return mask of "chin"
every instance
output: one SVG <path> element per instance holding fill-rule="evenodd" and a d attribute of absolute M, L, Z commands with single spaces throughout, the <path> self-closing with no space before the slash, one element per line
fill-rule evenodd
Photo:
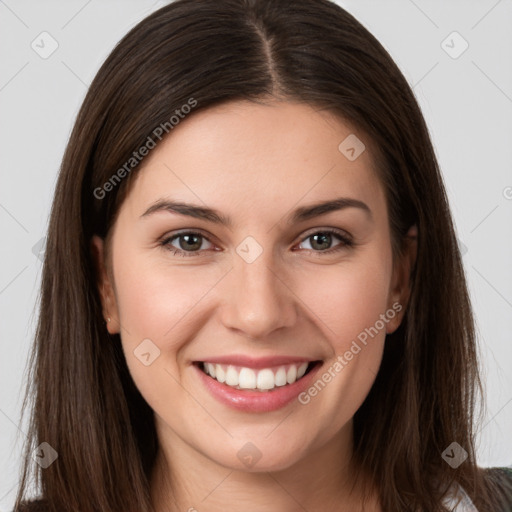
<path fill-rule="evenodd" d="M 268 440 L 268 431 L 263 435 L 259 436 L 249 436 L 242 441 L 238 440 L 234 440 L 229 444 L 224 442 L 224 449 L 219 453 L 211 453 L 203 452 L 212 460 L 216 463 L 232 470 L 241 471 L 250 473 L 269 472 L 273 472 L 285 470 L 296 464 L 305 456 L 306 452 L 304 443 L 297 442 L 300 436 L 286 433 L 282 438 L 273 434 L 273 440 Z M 295 439 L 293 445 L 285 446 L 287 439 Z"/>

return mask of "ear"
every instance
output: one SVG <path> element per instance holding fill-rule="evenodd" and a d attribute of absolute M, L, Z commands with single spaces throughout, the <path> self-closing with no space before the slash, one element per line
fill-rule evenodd
<path fill-rule="evenodd" d="M 416 262 L 417 252 L 417 240 L 418 234 L 417 225 L 412 225 L 403 239 L 402 255 L 394 263 L 393 276 L 388 301 L 388 308 L 398 312 L 387 324 L 386 333 L 390 334 L 398 328 L 405 314 L 409 300 L 411 291 L 411 274 Z M 398 304 L 401 306 L 399 310 Z"/>
<path fill-rule="evenodd" d="M 111 334 L 119 333 L 119 318 L 117 304 L 112 279 L 108 272 L 105 257 L 105 243 L 103 239 L 96 235 L 92 237 L 90 246 L 91 254 L 95 266 L 96 274 L 96 285 L 98 289 L 102 304 L 103 314 L 108 332 Z"/>

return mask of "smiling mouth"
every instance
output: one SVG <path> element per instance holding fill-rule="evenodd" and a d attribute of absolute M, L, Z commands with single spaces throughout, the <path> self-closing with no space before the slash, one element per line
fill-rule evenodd
<path fill-rule="evenodd" d="M 260 391 L 264 392 L 288 386 L 300 380 L 306 375 L 316 366 L 322 361 L 309 361 L 311 362 L 294 363 L 273 367 L 256 369 L 240 366 L 202 362 L 195 363 L 205 374 L 218 382 L 237 390 L 243 390 Z"/>

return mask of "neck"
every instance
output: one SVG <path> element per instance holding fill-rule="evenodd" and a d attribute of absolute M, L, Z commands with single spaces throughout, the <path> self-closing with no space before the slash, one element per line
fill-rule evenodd
<path fill-rule="evenodd" d="M 184 443 L 173 440 L 173 457 L 161 442 L 151 481 L 151 491 L 155 512 L 233 512 L 246 509 L 256 512 L 295 512 L 299 509 L 310 510 L 322 510 L 326 512 L 357 512 L 363 510 L 363 485 L 368 484 L 371 492 L 364 503 L 366 512 L 379 512 L 378 496 L 369 476 L 361 471 L 357 482 L 355 467 L 350 462 L 352 451 L 352 443 L 347 444 L 341 436 L 316 450 L 286 469 L 259 472 L 243 471 L 219 465 Z M 350 427 L 350 440 L 352 432 Z"/>

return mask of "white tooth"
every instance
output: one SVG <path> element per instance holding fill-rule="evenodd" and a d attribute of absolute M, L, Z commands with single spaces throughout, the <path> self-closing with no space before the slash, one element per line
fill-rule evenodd
<path fill-rule="evenodd" d="M 207 369 L 208 374 L 215 378 L 215 366 L 211 363 L 206 363 Z"/>
<path fill-rule="evenodd" d="M 297 368 L 296 366 L 292 364 L 288 370 L 287 373 L 287 380 L 288 384 L 291 384 L 295 382 L 297 378 Z"/>
<path fill-rule="evenodd" d="M 273 372 L 269 369 L 265 369 L 258 372 L 257 381 L 257 388 L 262 390 L 271 389 L 275 388 L 275 381 Z"/>
<path fill-rule="evenodd" d="M 275 375 L 275 385 L 278 386 L 282 386 L 286 385 L 287 381 L 287 377 L 285 367 L 280 367 L 277 371 Z"/>
<path fill-rule="evenodd" d="M 304 363 L 298 367 L 297 372 L 297 380 L 304 376 L 305 373 L 308 366 L 308 363 Z"/>
<path fill-rule="evenodd" d="M 226 379 L 225 381 L 227 385 L 233 386 L 237 386 L 239 383 L 239 375 L 238 373 L 233 366 L 228 366 L 228 368 L 226 374 Z"/>
<path fill-rule="evenodd" d="M 218 364 L 216 365 L 215 366 L 215 372 L 216 378 L 219 382 L 224 383 L 226 379 L 226 373 L 222 367 L 222 366 Z"/>
<path fill-rule="evenodd" d="M 239 387 L 243 389 L 256 389 L 256 374 L 252 369 L 248 368 L 242 368 L 239 375 Z"/>

